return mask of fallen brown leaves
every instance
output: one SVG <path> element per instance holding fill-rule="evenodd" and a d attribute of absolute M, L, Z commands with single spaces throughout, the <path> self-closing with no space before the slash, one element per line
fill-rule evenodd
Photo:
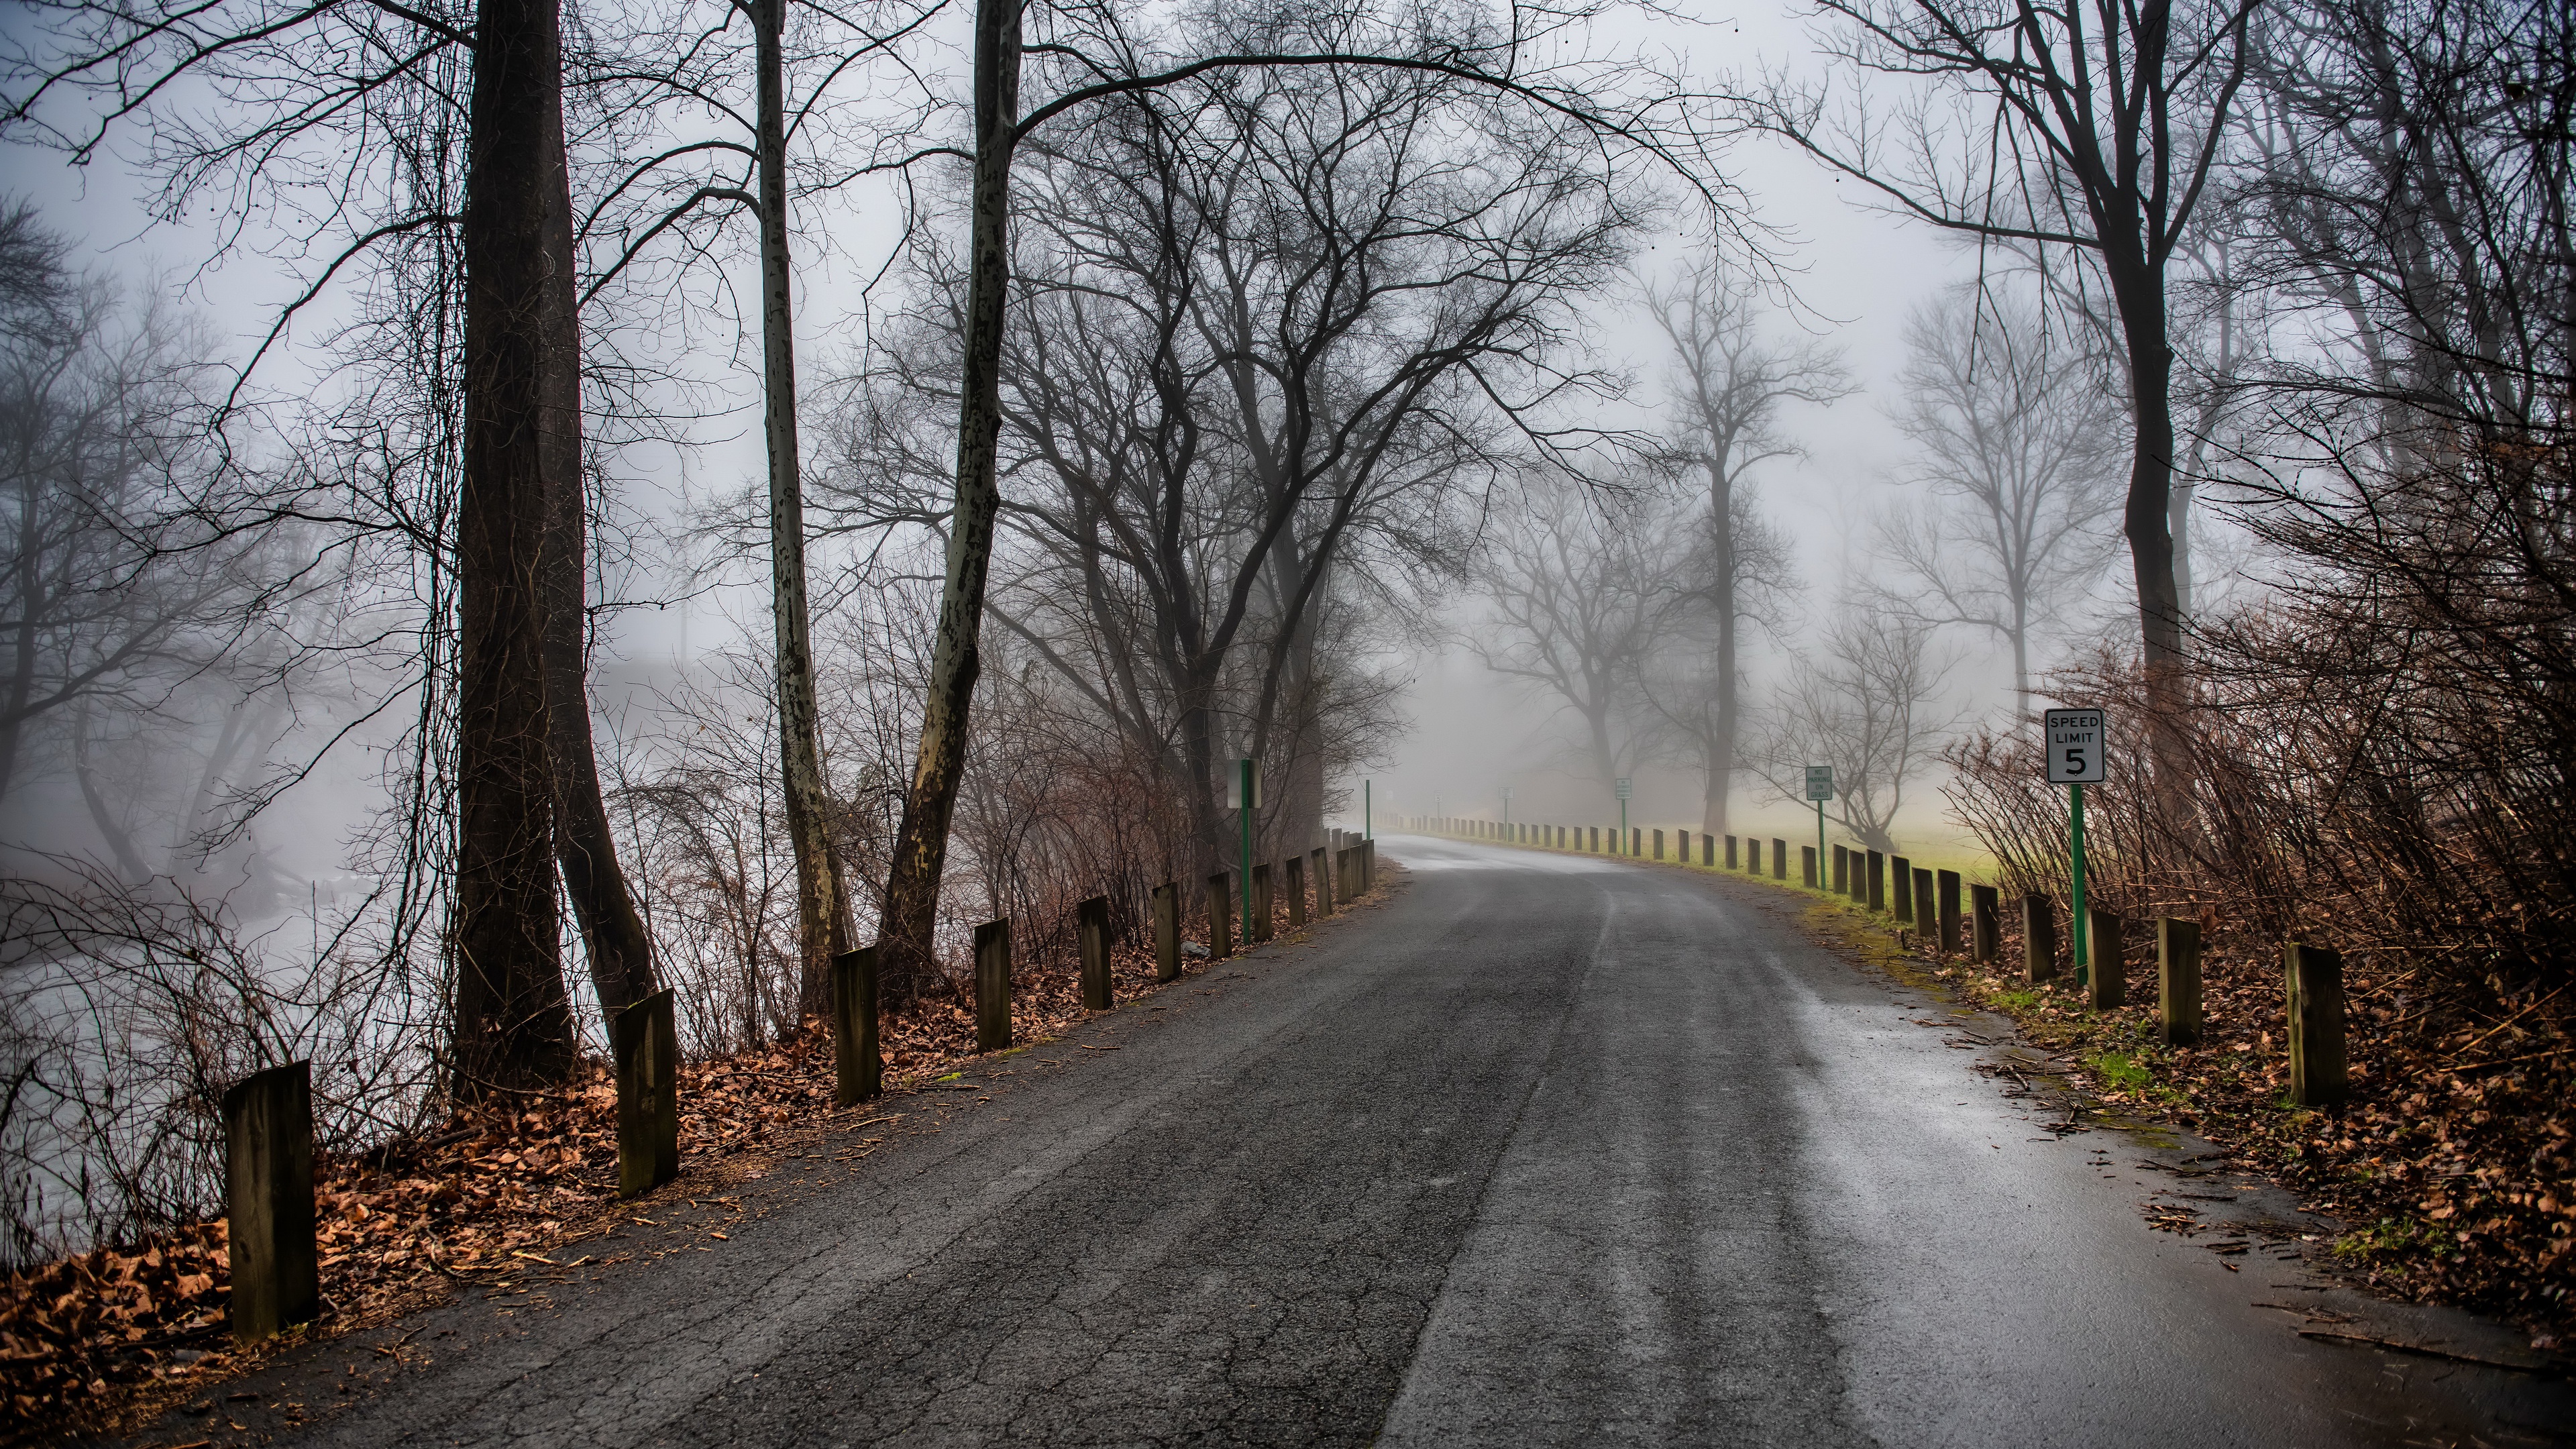
<path fill-rule="evenodd" d="M 2153 956 L 2133 953 L 2126 967 L 2129 1006 L 2092 1011 L 2069 979 L 2034 988 L 2019 978 L 1917 948 L 1901 968 L 1927 977 L 1972 1003 L 2012 1017 L 2033 1045 L 2083 1065 L 2079 1080 L 2113 1113 L 2178 1122 L 2228 1151 L 2234 1164 L 2267 1174 L 2343 1225 L 2330 1261 L 2379 1292 L 2470 1307 L 2524 1325 L 2539 1348 L 2559 1350 L 2576 1324 L 2576 1012 L 2566 997 L 2500 1003 L 2492 994 L 2435 986 L 2426 974 L 2357 957 L 2346 964 L 2352 1101 L 2317 1111 L 2288 1103 L 2283 976 L 2276 945 L 2218 937 L 2204 953 L 2204 1044 L 2171 1048 L 2158 1041 Z M 2017 939 L 2002 954 L 2019 960 Z"/>
<path fill-rule="evenodd" d="M 556 1251 L 597 1235 L 625 1217 L 616 1198 L 615 1085 L 596 1063 L 576 1084 L 458 1113 L 436 1131 L 355 1154 L 317 1154 L 317 1229 L 324 1319 L 304 1334 L 344 1332 L 441 1299 L 458 1283 L 494 1286 L 579 1265 Z M 0 1441 L 16 1443 L 112 1425 L 255 1360 L 228 1339 L 225 1226 L 220 1218 L 137 1244 L 95 1250 L 8 1280 L 0 1311 L 0 1361 L 8 1374 Z M 813 1022 L 794 1038 L 757 1051 L 682 1069 L 682 1177 L 655 1196 L 683 1195 L 729 1167 L 761 1159 L 792 1136 L 814 1132 L 832 1108 L 835 1072 L 829 1035 Z M 972 1005 L 962 997 L 930 1000 L 884 1026 L 882 1045 L 888 1091 L 914 1090 L 975 1056 Z M 1057 1037 L 1085 1016 L 1071 963 L 1024 963 L 1014 971 L 1014 1033 L 1023 1046 Z M 1121 1002 L 1156 991 L 1150 955 L 1131 946 L 1113 953 L 1113 979 Z"/>

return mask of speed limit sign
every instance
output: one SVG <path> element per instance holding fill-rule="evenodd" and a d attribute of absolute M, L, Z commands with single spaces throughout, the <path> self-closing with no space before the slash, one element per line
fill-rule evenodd
<path fill-rule="evenodd" d="M 2106 782 L 2107 746 L 2105 715 L 2101 709 L 2052 709 L 2045 712 L 2044 723 L 2046 738 L 2046 779 L 2051 783 L 2081 784 Z"/>

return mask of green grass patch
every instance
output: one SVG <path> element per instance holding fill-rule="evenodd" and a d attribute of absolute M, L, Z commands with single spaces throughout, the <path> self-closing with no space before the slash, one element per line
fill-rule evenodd
<path fill-rule="evenodd" d="M 2153 1079 L 2150 1071 L 2131 1054 L 2112 1051 L 2101 1051 L 2087 1055 L 2084 1059 L 2105 1086 L 2118 1091 L 2131 1092 L 2144 1091 Z"/>
<path fill-rule="evenodd" d="M 2356 1261 L 2364 1261 L 2421 1254 L 2440 1259 L 2457 1250 L 2457 1245 L 2451 1235 L 2431 1225 L 2413 1219 L 2381 1218 L 2375 1223 L 2346 1232 L 2333 1245 L 2332 1250 L 2337 1256 Z"/>

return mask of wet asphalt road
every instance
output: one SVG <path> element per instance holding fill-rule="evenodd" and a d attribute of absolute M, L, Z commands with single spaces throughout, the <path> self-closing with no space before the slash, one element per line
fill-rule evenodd
<path fill-rule="evenodd" d="M 1399 837 L 1380 846 L 1413 873 L 1388 901 L 1254 954 L 969 1075 L 983 1090 L 895 1098 L 899 1135 L 856 1168 L 782 1169 L 745 1196 L 758 1211 L 684 1253 L 600 1271 L 554 1290 L 550 1307 L 466 1301 L 413 1320 L 399 1369 L 355 1338 L 321 1346 L 256 1382 L 268 1405 L 347 1403 L 289 1440 L 321 1444 L 1061 1444 L 2322 1445 L 2553 1442 L 2576 1410 L 2553 1382 L 2296 1336 L 2304 1317 L 2259 1302 L 2364 1313 L 2353 1332 L 2485 1350 L 2465 1317 L 2370 1307 L 2257 1250 L 2232 1273 L 2204 1245 L 2146 1228 L 2138 1204 L 2179 1179 L 2128 1164 L 2193 1154 L 2101 1132 L 2059 1138 L 1921 1021 L 1940 1008 L 1805 941 L 1789 893 L 1706 875 Z"/>

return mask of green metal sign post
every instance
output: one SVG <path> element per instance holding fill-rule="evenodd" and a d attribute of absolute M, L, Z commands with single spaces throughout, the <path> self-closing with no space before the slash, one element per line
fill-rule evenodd
<path fill-rule="evenodd" d="M 2083 821 L 2084 785 L 2103 783 L 2107 776 L 2107 728 L 2104 710 L 2096 709 L 2055 709 L 2044 712 L 2046 778 L 2052 783 L 2066 783 L 2070 789 L 2070 844 L 2072 928 L 2072 955 L 2076 985 L 2087 985 L 2089 980 L 2088 917 L 2086 906 L 2087 867 Z"/>
<path fill-rule="evenodd" d="M 1826 856 L 1826 831 L 1823 805 L 1834 798 L 1833 766 L 1829 765 L 1811 765 L 1806 767 L 1806 796 L 1816 805 L 1817 823 L 1817 858 L 1820 871 Z"/>

